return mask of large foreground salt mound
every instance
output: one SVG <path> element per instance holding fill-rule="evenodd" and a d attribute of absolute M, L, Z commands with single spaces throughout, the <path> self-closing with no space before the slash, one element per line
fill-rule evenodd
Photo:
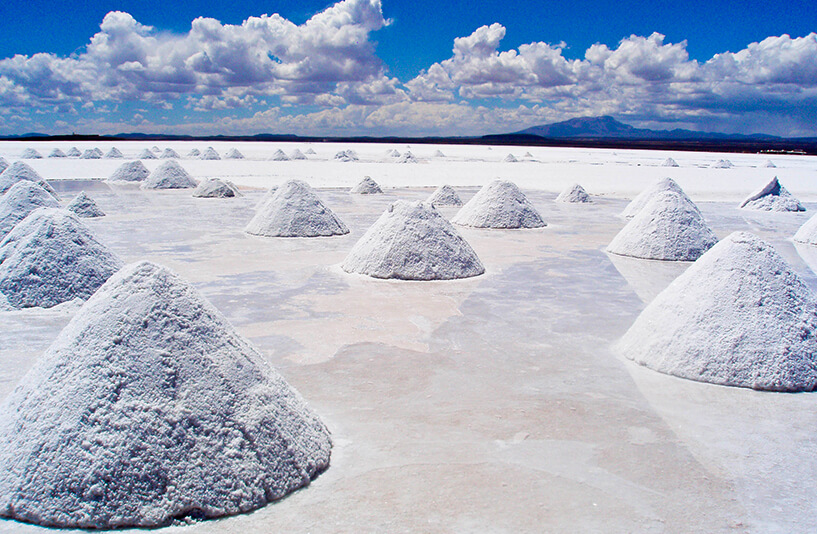
<path fill-rule="evenodd" d="M 532 204 L 513 182 L 496 180 L 485 186 L 467 203 L 460 210 L 451 221 L 457 224 L 481 228 L 513 229 L 520 228 L 537 228 L 546 226 L 545 222 Z"/>
<path fill-rule="evenodd" d="M 636 196 L 632 200 L 625 208 L 619 216 L 626 218 L 631 218 L 649 202 L 652 196 L 665 191 L 672 191 L 686 196 L 681 187 L 671 178 L 667 177 L 658 180 L 649 186 Z"/>
<path fill-rule="evenodd" d="M 150 172 L 141 161 L 137 160 L 124 163 L 114 171 L 107 181 L 140 182 L 145 180 L 149 176 Z"/>
<path fill-rule="evenodd" d="M 371 194 L 382 194 L 383 192 L 379 185 L 376 181 L 369 176 L 364 176 L 364 178 L 356 185 L 350 189 L 350 193 L 355 194 L 360 194 L 364 195 Z"/>
<path fill-rule="evenodd" d="M 202 198 L 228 198 L 241 196 L 235 185 L 228 181 L 224 181 L 217 178 L 209 178 L 202 181 L 194 191 L 192 195 L 193 197 Z"/>
<path fill-rule="evenodd" d="M 450 223 L 431 206 L 418 202 L 397 201 L 371 226 L 352 249 L 342 265 L 344 271 L 368 275 L 377 278 L 392 278 L 408 280 L 446 280 L 464 278 L 480 275 L 485 270 L 476 254 Z"/>
<path fill-rule="evenodd" d="M 0 241 L 12 230 L 15 225 L 21 221 L 37 208 L 44 207 L 58 208 L 59 204 L 55 198 L 38 184 L 24 179 L 12 186 L 4 196 L 0 198 Z"/>
<path fill-rule="evenodd" d="M 592 199 L 583 187 L 578 184 L 574 184 L 564 190 L 556 197 L 555 201 L 563 203 L 591 203 Z"/>
<path fill-rule="evenodd" d="M 0 244 L 0 290 L 15 308 L 38 307 L 51 307 L 75 298 L 86 299 L 123 265 L 118 257 L 96 239 L 89 229 L 73 214 L 61 209 L 49 208 L 38 208 L 15 226 Z"/>
<path fill-rule="evenodd" d="M 769 244 L 751 234 L 736 231 L 717 244 L 674 281 L 648 305 L 617 345 L 622 354 L 638 363 L 667 374 L 705 382 L 765 390 L 786 391 L 811 391 L 817 387 L 817 300 L 811 291 Z"/>
<path fill-rule="evenodd" d="M 0 195 L 5 193 L 14 185 L 20 181 L 40 182 L 44 180 L 37 172 L 26 163 L 18 160 L 6 168 L 0 175 Z"/>
<path fill-rule="evenodd" d="M 426 203 L 435 206 L 462 206 L 462 201 L 452 186 L 446 184 L 439 187 L 432 193 L 426 201 Z"/>
<path fill-rule="evenodd" d="M 94 200 L 85 193 L 85 191 L 81 191 L 66 207 L 67 210 L 82 218 L 93 218 L 105 216 L 105 214 L 98 206 Z"/>
<path fill-rule="evenodd" d="M 155 527 L 186 517 L 211 518 L 253 510 L 306 485 L 329 466 L 331 442 L 328 430 L 298 394 L 228 322 L 224 317 L 190 285 L 167 269 L 146 261 L 125 266 L 94 294 L 59 335 L 0 408 L 0 511 L 0 515 L 47 526 L 79 528 Z"/>
<path fill-rule="evenodd" d="M 168 159 L 153 171 L 144 181 L 140 187 L 144 189 L 172 189 L 195 188 L 197 184 L 182 166 L 173 159 Z"/>
<path fill-rule="evenodd" d="M 613 239 L 607 249 L 611 253 L 639 258 L 672 261 L 694 261 L 713 246 L 718 240 L 704 220 L 699 210 L 684 194 L 671 191 L 665 191 L 653 195 L 650 200 L 627 224 Z"/>
<path fill-rule="evenodd" d="M 333 212 L 323 204 L 308 184 L 299 180 L 289 180 L 279 187 L 270 199 L 262 205 L 244 230 L 251 234 L 272 237 L 310 237 L 343 235 L 349 232 L 347 228 Z"/>
<path fill-rule="evenodd" d="M 746 209 L 764 211 L 786 212 L 797 211 L 805 211 L 805 209 L 798 200 L 781 185 L 776 176 L 767 185 L 748 197 L 740 204 L 739 208 Z"/>

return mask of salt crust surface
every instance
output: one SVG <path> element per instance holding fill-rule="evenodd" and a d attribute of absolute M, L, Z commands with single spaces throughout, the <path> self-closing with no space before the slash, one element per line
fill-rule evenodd
<path fill-rule="evenodd" d="M 364 178 L 356 185 L 350 189 L 350 193 L 355 194 L 382 194 L 383 192 L 377 182 L 369 176 L 364 176 Z"/>
<path fill-rule="evenodd" d="M 811 290 L 792 270 L 771 245 L 748 232 L 735 232 L 713 247 L 674 281 L 649 304 L 616 346 L 622 354 L 640 364 L 667 374 L 704 382 L 772 391 L 811 391 L 817 388 L 817 300 Z"/>
<path fill-rule="evenodd" d="M 230 182 L 226 182 L 216 178 L 210 178 L 202 181 L 193 192 L 192 196 L 199 198 L 227 198 L 240 196 L 236 187 Z"/>
<path fill-rule="evenodd" d="M 643 208 L 650 200 L 652 196 L 658 193 L 666 191 L 671 191 L 686 195 L 680 186 L 670 177 L 659 179 L 636 196 L 632 200 L 621 213 L 621 217 L 627 218 L 631 218 Z"/>
<path fill-rule="evenodd" d="M 104 157 L 106 158 L 113 159 L 119 159 L 123 158 L 123 154 L 116 147 L 112 147 L 105 155 Z"/>
<path fill-rule="evenodd" d="M 153 527 L 187 516 L 212 518 L 252 510 L 306 485 L 329 465 L 331 442 L 327 428 L 283 378 L 266 364 L 262 355 L 232 328 L 225 318 L 189 284 L 167 269 L 145 261 L 122 268 L 84 305 L 0 407 L 0 464 L 7 467 L 0 472 L 0 515 L 48 526 L 92 528 Z"/>
<path fill-rule="evenodd" d="M 672 261 L 693 261 L 697 259 L 717 242 L 716 236 L 706 223 L 698 209 L 685 194 L 672 191 L 664 191 L 652 195 L 647 203 L 612 240 L 607 249 L 611 253 L 639 258 Z"/>
<path fill-rule="evenodd" d="M 36 150 L 32 148 L 26 148 L 21 155 L 21 159 L 42 159 L 42 155 Z"/>
<path fill-rule="evenodd" d="M 342 268 L 347 272 L 363 274 L 377 278 L 412 280 L 447 280 L 471 277 L 484 273 L 484 268 L 475 252 L 450 223 L 430 205 L 419 202 L 397 201 L 387 209 L 354 246 L 342 264 Z"/>
<path fill-rule="evenodd" d="M 516 185 L 509 181 L 495 180 L 485 186 L 467 203 L 460 210 L 451 221 L 461 225 L 482 228 L 512 229 L 519 228 L 537 228 L 546 226 L 545 222 L 536 209 Z"/>
<path fill-rule="evenodd" d="M 35 182 L 41 182 L 43 179 L 36 171 L 23 161 L 17 161 L 8 166 L 0 175 L 0 194 L 4 194 L 15 184 L 20 181 L 25 180 Z"/>
<path fill-rule="evenodd" d="M 555 201 L 565 203 L 591 203 L 592 199 L 580 184 L 574 184 L 564 190 L 556 197 Z"/>
<path fill-rule="evenodd" d="M 40 208 L 34 211 L 12 229 L 0 243 L 0 290 L 15 308 L 41 307 L 46 308 L 77 298 L 86 299 L 122 266 L 122 261 L 104 245 L 98 241 L 88 227 L 70 212 L 56 208 Z"/>
<path fill-rule="evenodd" d="M 739 208 L 762 211 L 788 212 L 797 211 L 805 211 L 805 209 L 797 198 L 796 198 L 781 185 L 776 177 L 762 188 L 748 197 L 740 204 Z"/>
<path fill-rule="evenodd" d="M 140 159 L 158 159 L 156 155 L 150 150 L 148 149 L 144 149 L 138 154 L 137 158 Z"/>
<path fill-rule="evenodd" d="M 221 160 L 220 156 L 216 150 L 212 147 L 209 147 L 201 154 L 200 159 L 205 160 Z"/>
<path fill-rule="evenodd" d="M 244 159 L 244 155 L 237 149 L 236 148 L 232 148 L 226 153 L 225 158 L 228 159 Z"/>
<path fill-rule="evenodd" d="M 462 206 L 462 201 L 453 187 L 449 185 L 445 184 L 436 189 L 427 199 L 426 203 L 436 206 L 456 206 L 454 207 Z"/>
<path fill-rule="evenodd" d="M 93 199 L 87 195 L 85 191 L 81 191 L 65 208 L 79 217 L 88 218 L 93 218 L 105 216 L 105 212 L 101 210 Z"/>
<path fill-rule="evenodd" d="M 168 159 L 153 171 L 142 183 L 141 189 L 172 189 L 195 188 L 197 184 L 178 162 L 173 159 Z"/>
<path fill-rule="evenodd" d="M 270 237 L 312 237 L 342 235 L 349 233 L 348 227 L 328 208 L 324 205 L 308 184 L 299 180 L 290 180 L 281 185 L 267 202 L 259 208 L 256 214 L 246 226 L 245 231 L 251 234 Z"/>
<path fill-rule="evenodd" d="M 178 153 L 174 150 L 170 148 L 165 148 L 160 157 L 162 159 L 179 159 L 180 157 Z"/>
<path fill-rule="evenodd" d="M 55 198 L 39 185 L 26 179 L 13 185 L 4 196 L 0 198 L 0 239 L 4 238 L 12 229 L 18 223 L 36 209 L 42 207 L 59 208 L 59 204 Z"/>
<path fill-rule="evenodd" d="M 108 179 L 108 181 L 114 181 L 137 182 L 144 181 L 150 174 L 150 172 L 141 161 L 137 160 L 124 163 L 114 171 Z"/>

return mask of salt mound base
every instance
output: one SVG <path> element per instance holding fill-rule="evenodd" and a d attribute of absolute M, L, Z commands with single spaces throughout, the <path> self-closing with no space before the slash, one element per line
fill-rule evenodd
<path fill-rule="evenodd" d="M 71 147 L 65 154 L 69 157 L 80 157 L 81 153 L 77 147 Z"/>
<path fill-rule="evenodd" d="M 98 206 L 95 201 L 86 194 L 85 191 L 81 191 L 66 207 L 67 210 L 82 218 L 93 218 L 105 216 L 105 214 Z"/>
<path fill-rule="evenodd" d="M 277 149 L 270 158 L 271 161 L 289 161 L 290 159 L 281 149 Z"/>
<path fill-rule="evenodd" d="M 305 160 L 308 158 L 297 148 L 292 151 L 290 155 L 290 159 L 295 160 Z"/>
<path fill-rule="evenodd" d="M 817 215 L 814 215 L 805 223 L 800 227 L 793 237 L 794 241 L 811 245 L 817 245 Z"/>
<path fill-rule="evenodd" d="M 716 162 L 713 166 L 713 168 L 731 168 L 734 166 L 733 165 L 730 160 L 722 159 Z"/>
<path fill-rule="evenodd" d="M 16 225 L 37 208 L 44 207 L 60 208 L 55 198 L 38 184 L 27 180 L 15 183 L 0 200 L 0 241 L 4 238 Z"/>
<path fill-rule="evenodd" d="M 205 160 L 219 160 L 221 159 L 217 151 L 213 147 L 209 147 L 201 154 L 200 159 Z"/>
<path fill-rule="evenodd" d="M 450 223 L 431 206 L 418 202 L 397 201 L 372 225 L 356 244 L 341 266 L 346 272 L 364 274 L 375 278 L 413 280 L 447 280 L 471 277 L 484 273 L 484 268 L 476 254 Z"/>
<path fill-rule="evenodd" d="M 451 221 L 457 224 L 480 228 L 514 229 L 519 228 L 537 228 L 546 226 L 545 222 L 533 205 L 514 183 L 508 181 L 496 180 L 485 186 L 467 203 L 460 210 Z"/>
<path fill-rule="evenodd" d="M 36 150 L 32 148 L 26 148 L 21 155 L 21 159 L 42 159 L 42 155 Z"/>
<path fill-rule="evenodd" d="M 769 244 L 751 234 L 735 232 L 713 247 L 674 281 L 648 305 L 617 345 L 622 354 L 640 364 L 661 372 L 698 381 L 772 391 L 811 391 L 817 388 L 817 300 L 809 288 Z"/>
<path fill-rule="evenodd" d="M 764 167 L 769 168 L 775 168 L 777 167 L 774 162 L 770 161 L 772 160 L 767 160 L 765 164 L 764 163 Z"/>
<path fill-rule="evenodd" d="M 150 150 L 148 149 L 143 149 L 145 150 L 141 151 L 137 157 L 139 159 L 158 159 L 156 155 Z"/>
<path fill-rule="evenodd" d="M 782 212 L 805 211 L 805 209 L 799 201 L 780 184 L 776 176 L 767 185 L 748 197 L 740 204 L 739 208 L 753 210 Z"/>
<path fill-rule="evenodd" d="M 38 208 L 15 226 L 0 244 L 0 290 L 15 308 L 40 307 L 50 307 L 76 298 L 87 299 L 112 275 L 123 265 L 118 257 L 96 239 L 90 230 L 74 215 L 64 210 L 52 208 Z"/>
<path fill-rule="evenodd" d="M 140 160 L 133 161 L 124 163 L 114 171 L 114 172 L 108 179 L 108 181 L 114 181 L 137 182 L 144 181 L 149 176 L 150 172 Z"/>
<path fill-rule="evenodd" d="M 226 153 L 225 158 L 228 159 L 244 159 L 244 155 L 239 151 L 235 148 L 232 148 Z"/>
<path fill-rule="evenodd" d="M 199 150 L 195 148 L 193 148 L 188 152 L 187 157 L 197 157 L 201 154 Z"/>
<path fill-rule="evenodd" d="M 145 261 L 123 267 L 88 300 L 0 407 L 0 465 L 9 466 L 0 473 L 0 515 L 45 526 L 79 528 L 157 527 L 185 517 L 212 518 L 253 510 L 305 486 L 330 465 L 331 439 L 325 425 L 278 373 L 267 365 L 262 355 L 230 325 L 226 319 L 190 285 L 167 269 Z"/>
<path fill-rule="evenodd" d="M 512 154 L 508 153 L 503 160 L 503 162 L 518 162 L 517 158 Z"/>
<path fill-rule="evenodd" d="M 112 147 L 104 156 L 105 158 L 112 159 L 121 159 L 123 158 L 123 154 L 116 147 Z"/>
<path fill-rule="evenodd" d="M 101 159 L 103 155 L 102 151 L 96 147 L 92 149 L 88 149 L 84 151 L 80 157 L 82 159 Z"/>
<path fill-rule="evenodd" d="M 310 237 L 343 235 L 349 232 L 347 228 L 330 209 L 323 204 L 308 184 L 299 180 L 290 180 L 281 185 L 270 199 L 262 205 L 244 230 L 248 233 L 261 236 L 276 237 Z"/>
<path fill-rule="evenodd" d="M 592 199 L 583 187 L 578 184 L 574 184 L 564 190 L 556 197 L 555 201 L 563 203 L 591 203 Z"/>
<path fill-rule="evenodd" d="M 374 180 L 369 176 L 365 176 L 358 184 L 351 188 L 350 193 L 355 194 L 381 194 L 384 192 L 382 190 L 375 180 Z"/>
<path fill-rule="evenodd" d="M 195 188 L 197 184 L 182 166 L 173 159 L 169 159 L 156 168 L 143 182 L 141 186 L 142 189 L 170 189 Z"/>
<path fill-rule="evenodd" d="M 643 208 L 648 203 L 652 196 L 665 191 L 672 191 L 681 194 L 686 195 L 678 184 L 671 178 L 662 178 L 655 182 L 640 193 L 625 207 L 620 216 L 626 218 L 631 218 Z"/>
<path fill-rule="evenodd" d="M 48 157 L 51 158 L 63 158 L 67 157 L 65 153 L 60 149 L 59 148 L 55 148 L 50 152 Z"/>
<path fill-rule="evenodd" d="M 0 175 L 0 194 L 5 194 L 12 186 L 21 181 L 41 182 L 43 179 L 37 172 L 26 163 L 18 160 L 6 168 Z"/>
<path fill-rule="evenodd" d="M 6 170 L 9 166 L 9 165 L 8 161 L 4 158 L 0 156 L 0 173 L 1 173 Z"/>
<path fill-rule="evenodd" d="M 607 249 L 609 253 L 639 258 L 672 261 L 694 261 L 713 246 L 718 240 L 704 220 L 699 210 L 684 194 L 670 191 L 654 194 L 648 202 L 613 239 Z"/>
<path fill-rule="evenodd" d="M 179 159 L 180 157 L 178 153 L 174 150 L 170 148 L 166 148 L 162 153 L 160 157 L 162 159 Z"/>
<path fill-rule="evenodd" d="M 403 153 L 404 154 L 397 159 L 398 163 L 416 163 L 419 161 L 418 160 L 411 152 L 407 150 L 407 151 Z"/>
<path fill-rule="evenodd" d="M 679 167 L 679 165 L 673 158 L 669 157 L 662 164 L 663 167 Z"/>
<path fill-rule="evenodd" d="M 351 150 L 342 150 L 337 152 L 333 159 L 340 161 L 345 162 L 357 161 L 358 158 L 355 152 Z"/>
<path fill-rule="evenodd" d="M 200 183 L 191 196 L 199 198 L 228 198 L 240 196 L 236 187 L 230 182 L 215 178 L 208 178 Z"/>
<path fill-rule="evenodd" d="M 462 201 L 452 186 L 448 185 L 442 185 L 433 192 L 425 202 L 433 206 L 462 206 Z"/>

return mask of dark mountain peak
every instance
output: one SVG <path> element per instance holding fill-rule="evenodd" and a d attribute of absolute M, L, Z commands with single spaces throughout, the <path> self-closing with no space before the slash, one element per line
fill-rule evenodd
<path fill-rule="evenodd" d="M 538 135 L 544 137 L 614 137 L 630 135 L 636 132 L 636 128 L 618 121 L 611 116 L 601 116 L 599 117 L 581 117 L 547 125 L 535 126 L 517 133 Z"/>

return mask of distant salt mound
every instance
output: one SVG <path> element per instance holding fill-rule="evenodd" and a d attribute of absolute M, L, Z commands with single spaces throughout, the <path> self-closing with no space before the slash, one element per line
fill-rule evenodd
<path fill-rule="evenodd" d="M 213 147 L 209 147 L 201 154 L 200 159 L 205 160 L 220 160 L 221 158 L 217 151 Z"/>
<path fill-rule="evenodd" d="M 300 150 L 296 148 L 291 152 L 290 157 L 291 160 L 306 160 L 307 158 Z"/>
<path fill-rule="evenodd" d="M 591 203 L 592 199 L 583 187 L 578 184 L 573 184 L 564 190 L 556 197 L 555 201 L 563 203 Z"/>
<path fill-rule="evenodd" d="M 150 150 L 156 153 L 161 152 L 161 149 L 159 147 L 154 145 Z"/>
<path fill-rule="evenodd" d="M 357 161 L 359 159 L 356 154 L 353 150 L 342 150 L 337 152 L 334 159 L 338 161 L 347 162 Z"/>
<path fill-rule="evenodd" d="M 139 182 L 143 181 L 149 176 L 150 172 L 141 161 L 137 160 L 124 163 L 114 171 L 114 173 L 107 179 L 110 181 Z"/>
<path fill-rule="evenodd" d="M 671 178 L 662 178 L 655 182 L 640 193 L 625 207 L 620 216 L 626 218 L 631 218 L 643 208 L 650 200 L 652 196 L 665 191 L 672 191 L 681 194 L 686 195 L 678 184 Z"/>
<path fill-rule="evenodd" d="M 79 158 L 83 159 L 101 159 L 103 155 L 100 149 L 94 148 L 92 149 L 86 149 Z"/>
<path fill-rule="evenodd" d="M 180 159 L 180 155 L 174 150 L 173 149 L 168 147 L 164 149 L 160 156 L 160 159 Z"/>
<path fill-rule="evenodd" d="M 401 157 L 401 153 L 395 149 L 392 149 L 387 151 L 387 156 L 394 158 L 398 158 Z"/>
<path fill-rule="evenodd" d="M 442 151 L 438 150 L 436 150 L 433 155 L 433 157 L 446 157 L 444 153 Z"/>
<path fill-rule="evenodd" d="M 224 181 L 217 178 L 209 178 L 202 181 L 194 191 L 192 195 L 193 197 L 202 198 L 229 198 L 241 196 L 234 184 L 228 181 Z"/>
<path fill-rule="evenodd" d="M 533 155 L 528 151 L 522 156 L 525 158 L 533 158 Z"/>
<path fill-rule="evenodd" d="M 225 159 L 245 159 L 244 155 L 239 151 L 235 148 L 231 148 L 225 155 Z"/>
<path fill-rule="evenodd" d="M 304 151 L 305 154 L 314 155 L 317 153 L 311 147 Z"/>
<path fill-rule="evenodd" d="M 355 194 L 360 194 L 364 195 L 373 194 L 381 194 L 384 192 L 382 190 L 375 180 L 374 180 L 369 176 L 365 176 L 358 184 L 351 188 L 350 193 Z"/>
<path fill-rule="evenodd" d="M 793 237 L 794 241 L 811 245 L 817 245 L 817 215 L 814 215 L 805 223 L 800 227 Z"/>
<path fill-rule="evenodd" d="M 32 168 L 26 163 L 18 160 L 6 168 L 0 175 L 0 195 L 4 194 L 15 184 L 20 181 L 24 181 L 39 182 L 44 179 Z"/>
<path fill-rule="evenodd" d="M 137 157 L 139 159 L 158 159 L 156 155 L 150 150 L 148 149 L 143 149 L 145 150 L 141 151 Z"/>
<path fill-rule="evenodd" d="M 48 157 L 51 158 L 65 158 L 67 157 L 65 153 L 60 149 L 59 148 L 55 148 L 49 153 Z"/>
<path fill-rule="evenodd" d="M 364 274 L 375 278 L 413 280 L 447 280 L 471 277 L 484 273 L 484 268 L 476 254 L 450 223 L 431 206 L 418 202 L 397 201 L 372 225 L 356 244 L 341 266 L 346 272 Z"/>
<path fill-rule="evenodd" d="M 111 159 L 121 159 L 123 158 L 123 154 L 116 147 L 112 147 L 104 156 L 104 158 Z"/>
<path fill-rule="evenodd" d="M 98 206 L 95 201 L 86 194 L 85 191 L 81 191 L 66 207 L 67 210 L 82 218 L 93 218 L 105 216 L 105 214 Z"/>
<path fill-rule="evenodd" d="M 452 206 L 457 207 L 462 206 L 462 201 L 452 186 L 448 185 L 442 185 L 433 192 L 426 201 L 426 203 L 436 207 L 437 206 Z"/>
<path fill-rule="evenodd" d="M 397 162 L 400 163 L 418 163 L 419 160 L 408 150 L 407 150 L 398 158 Z"/>
<path fill-rule="evenodd" d="M 546 226 L 545 222 L 533 205 L 514 183 L 508 181 L 496 180 L 485 186 L 466 204 L 459 211 L 451 221 L 457 224 L 480 228 L 512 229 L 523 228 L 537 228 Z"/>
<path fill-rule="evenodd" d="M 10 468 L 0 471 L 0 516 L 51 527 L 101 529 L 162 526 L 188 518 L 214 518 L 253 510 L 307 485 L 329 466 L 332 440 L 326 427 L 300 396 L 198 291 L 170 270 L 147 261 L 124 266 L 88 300 L 0 407 L 0 464 Z"/>
<path fill-rule="evenodd" d="M 187 153 L 187 157 L 191 158 L 195 157 L 199 157 L 201 154 L 199 150 L 195 148 L 193 148 Z"/>
<path fill-rule="evenodd" d="M 661 372 L 689 379 L 723 385 L 775 391 L 813 391 L 817 386 L 817 301 L 809 288 L 769 244 L 751 234 L 735 232 L 713 247 L 674 281 L 648 305 L 616 346 L 622 354 L 640 364 Z"/>
<path fill-rule="evenodd" d="M 518 160 L 513 154 L 509 153 L 503 158 L 503 162 L 518 162 Z"/>
<path fill-rule="evenodd" d="M 8 161 L 4 158 L 0 156 L 0 173 L 1 173 L 6 170 L 9 166 L 9 165 Z"/>
<path fill-rule="evenodd" d="M 277 149 L 270 158 L 271 161 L 289 161 L 290 159 L 281 149 Z"/>
<path fill-rule="evenodd" d="M 308 184 L 299 180 L 289 180 L 276 190 L 273 196 L 260 207 L 245 229 L 248 234 L 271 237 L 312 237 L 342 235 L 347 234 L 349 230 L 332 211 L 323 204 Z"/>
<path fill-rule="evenodd" d="M 606 250 L 610 253 L 638 258 L 671 261 L 694 261 L 713 246 L 717 242 L 717 238 L 704 220 L 699 210 L 684 194 L 671 191 L 665 191 L 652 196 L 650 200 L 627 224 L 613 239 Z"/>
<path fill-rule="evenodd" d="M 77 147 L 71 147 L 66 153 L 67 156 L 71 158 L 77 158 L 81 156 L 81 153 Z"/>
<path fill-rule="evenodd" d="M 758 191 L 748 197 L 740 204 L 739 208 L 743 209 L 763 211 L 788 212 L 805 211 L 805 209 L 799 201 L 780 184 L 776 176 L 766 185 Z"/>
<path fill-rule="evenodd" d="M 173 159 L 169 159 L 156 168 L 143 182 L 141 186 L 142 189 L 173 189 L 194 188 L 198 185 L 181 165 Z"/>
<path fill-rule="evenodd" d="M 679 165 L 673 158 L 669 157 L 662 164 L 663 167 L 679 167 Z"/>
<path fill-rule="evenodd" d="M 90 230 L 73 214 L 61 209 L 44 207 L 37 209 L 16 225 L 0 244 L 0 289 L 14 308 L 42 307 L 46 308 L 78 298 L 86 300 L 112 275 L 123 265 L 118 257 L 96 239 Z"/>
<path fill-rule="evenodd" d="M 36 183 L 28 180 L 22 180 L 13 185 L 4 196 L 0 198 L 0 241 L 4 238 L 16 225 L 37 208 L 46 207 L 59 208 L 59 204 L 53 196 Z"/>
<path fill-rule="evenodd" d="M 714 165 L 713 163 L 713 168 L 732 168 L 734 165 L 729 160 L 725 159 L 720 159 L 722 160 L 718 160 Z"/>
<path fill-rule="evenodd" d="M 764 165 L 765 168 L 775 168 L 777 167 L 775 163 L 768 159 Z"/>
<path fill-rule="evenodd" d="M 21 155 L 21 159 L 42 159 L 42 155 L 36 150 L 32 148 L 26 148 Z"/>

